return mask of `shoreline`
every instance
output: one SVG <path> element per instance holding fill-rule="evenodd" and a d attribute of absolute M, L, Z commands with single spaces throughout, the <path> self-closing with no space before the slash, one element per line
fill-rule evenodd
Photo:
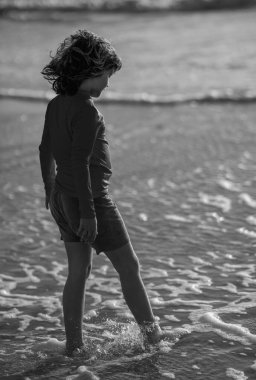
<path fill-rule="evenodd" d="M 162 96 L 145 93 L 141 93 L 127 94 L 110 91 L 98 99 L 95 99 L 96 102 L 104 104 L 115 104 L 128 105 L 132 104 L 136 105 L 149 105 L 172 106 L 180 104 L 193 103 L 249 103 L 256 102 L 256 91 L 250 90 L 237 90 L 227 89 L 226 91 L 212 90 L 205 93 L 196 93 L 187 95 L 183 94 L 175 94 L 167 96 Z M 8 89 L 0 89 L 0 100 L 5 99 L 27 101 L 44 102 L 48 102 L 56 95 L 51 91 L 16 89 L 10 88 Z"/>

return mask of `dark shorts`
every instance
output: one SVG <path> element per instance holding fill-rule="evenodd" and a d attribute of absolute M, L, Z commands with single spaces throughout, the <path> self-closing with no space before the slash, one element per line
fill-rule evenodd
<path fill-rule="evenodd" d="M 98 255 L 101 252 L 114 250 L 123 246 L 129 242 L 129 236 L 120 213 L 115 203 L 108 194 L 107 194 L 93 200 L 96 214 L 98 233 L 96 239 L 91 245 L 95 250 Z M 65 242 L 80 242 L 80 238 L 76 232 L 78 230 L 80 219 L 78 198 L 71 197 L 55 189 L 51 197 L 50 204 L 50 209 L 53 217 L 56 222 L 61 234 L 61 239 Z"/>

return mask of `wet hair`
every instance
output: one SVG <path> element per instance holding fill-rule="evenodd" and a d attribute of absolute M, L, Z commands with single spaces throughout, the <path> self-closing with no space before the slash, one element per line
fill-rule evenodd
<path fill-rule="evenodd" d="M 104 72 L 110 70 L 112 74 L 121 69 L 122 63 L 115 50 L 109 41 L 87 30 L 78 30 L 78 31 L 66 38 L 59 46 L 54 56 L 50 55 L 51 61 L 43 68 L 42 73 L 43 77 L 49 81 L 52 85 L 52 89 L 58 94 L 74 95 L 77 91 L 82 82 L 86 79 L 102 75 Z"/>

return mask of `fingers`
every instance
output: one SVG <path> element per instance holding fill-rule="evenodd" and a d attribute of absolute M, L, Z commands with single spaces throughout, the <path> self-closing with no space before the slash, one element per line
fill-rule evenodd
<path fill-rule="evenodd" d="M 93 243 L 95 240 L 97 235 L 97 231 L 98 230 L 94 231 L 91 237 Z"/>
<path fill-rule="evenodd" d="M 81 241 L 88 243 L 94 243 L 92 242 L 96 239 L 97 233 L 97 229 L 96 225 L 90 225 L 90 223 L 85 223 L 84 221 L 80 220 L 80 224 L 78 229 L 77 234 L 81 239 Z"/>
<path fill-rule="evenodd" d="M 81 236 L 80 234 L 81 238 L 81 241 L 89 243 L 93 243 L 96 238 L 97 234 L 97 232 L 91 231 L 88 231 L 84 232 Z"/>
<path fill-rule="evenodd" d="M 97 236 L 96 232 L 92 232 L 88 237 L 88 242 L 93 243 L 96 238 L 96 234 Z"/>
<path fill-rule="evenodd" d="M 82 239 L 82 237 L 85 232 L 84 230 L 82 221 L 80 219 L 80 222 L 79 227 L 77 231 L 77 235 L 81 237 Z"/>
<path fill-rule="evenodd" d="M 82 232 L 82 235 L 79 237 L 81 237 L 81 241 L 85 242 L 89 242 L 90 240 L 89 241 L 89 236 L 86 230 L 83 234 Z"/>

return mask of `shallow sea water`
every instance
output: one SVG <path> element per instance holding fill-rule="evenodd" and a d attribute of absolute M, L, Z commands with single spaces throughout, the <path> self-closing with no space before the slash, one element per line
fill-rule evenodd
<path fill-rule="evenodd" d="M 256 178 L 255 127 L 255 105 L 227 105 L 163 107 L 99 106 L 106 120 L 111 149 L 114 172 L 110 191 L 123 216 L 142 266 L 142 275 L 155 313 L 164 329 L 173 332 L 173 337 L 154 347 L 144 348 L 138 329 L 123 299 L 117 275 L 103 254 L 94 257 L 93 271 L 87 285 L 84 333 L 87 349 L 87 355 L 74 358 L 66 358 L 63 354 L 64 331 L 62 318 L 61 295 L 67 272 L 66 257 L 55 226 L 48 211 L 44 209 L 43 192 L 37 156 L 45 105 L 25 102 L 0 101 L 2 123 L 1 127 L 0 232 L 1 254 L 0 289 L 0 365 L 1 379 L 114 379 L 165 379 L 234 380 L 256 379 L 256 294 L 255 290 L 256 208 L 255 182 Z"/>

